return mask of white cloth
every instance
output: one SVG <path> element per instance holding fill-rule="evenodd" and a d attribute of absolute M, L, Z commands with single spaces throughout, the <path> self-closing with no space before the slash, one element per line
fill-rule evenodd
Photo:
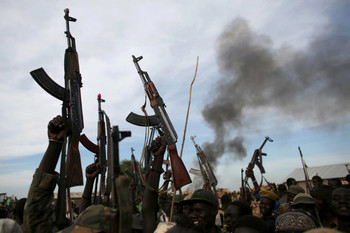
<path fill-rule="evenodd" d="M 19 224 L 15 221 L 11 219 L 0 219 L 0 233 L 23 233 L 23 232 Z"/>

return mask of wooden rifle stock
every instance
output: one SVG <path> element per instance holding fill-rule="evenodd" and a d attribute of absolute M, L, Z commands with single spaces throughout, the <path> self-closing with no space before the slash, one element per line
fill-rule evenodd
<path fill-rule="evenodd" d="M 174 184 L 175 188 L 178 189 L 185 185 L 190 183 L 192 182 L 190 177 L 184 164 L 180 157 L 179 157 L 175 143 L 171 145 L 168 145 L 168 149 L 171 163 L 171 167 L 173 176 Z"/>

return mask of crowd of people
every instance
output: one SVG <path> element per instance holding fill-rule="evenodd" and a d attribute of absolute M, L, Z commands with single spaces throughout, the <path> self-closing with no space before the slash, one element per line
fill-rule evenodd
<path fill-rule="evenodd" d="M 111 208 L 110 199 L 98 204 L 92 201 L 94 181 L 100 171 L 98 161 L 86 167 L 86 181 L 77 217 L 73 219 L 65 218 L 63 223 L 58 224 L 53 192 L 59 180 L 59 175 L 55 170 L 62 149 L 62 145 L 66 135 L 64 122 L 61 116 L 57 116 L 50 121 L 48 125 L 49 144 L 41 162 L 35 172 L 27 198 L 22 199 L 17 201 L 10 217 L 7 211 L 2 211 L 0 222 L 0 232 L 64 232 L 143 232 L 148 233 L 153 232 L 160 233 L 187 232 L 191 233 L 200 232 L 216 233 L 225 232 L 243 233 L 302 232 L 350 232 L 350 174 L 346 178 L 344 185 L 340 179 L 329 180 L 327 185 L 319 176 L 312 177 L 312 189 L 308 192 L 297 184 L 296 180 L 292 178 L 287 179 L 285 184 L 276 185 L 258 190 L 247 190 L 248 195 L 235 195 L 228 193 L 219 196 L 211 190 L 205 188 L 196 190 L 192 194 L 184 195 L 175 191 L 169 193 L 168 183 L 159 190 L 161 175 L 164 171 L 162 167 L 166 146 L 164 138 L 160 136 L 154 139 L 150 148 L 153 154 L 153 160 L 142 195 L 138 197 L 135 192 L 136 188 L 135 184 L 125 179 L 127 189 L 125 197 L 118 196 L 119 204 L 117 208 Z M 169 171 L 166 171 L 166 176 L 170 176 Z"/>

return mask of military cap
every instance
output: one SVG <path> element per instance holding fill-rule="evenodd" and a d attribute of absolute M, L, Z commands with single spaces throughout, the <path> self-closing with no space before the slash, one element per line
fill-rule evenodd
<path fill-rule="evenodd" d="M 175 198 L 174 203 L 178 204 L 179 203 L 184 200 L 184 199 L 186 196 L 187 195 L 180 194 L 179 195 L 175 195 Z"/>
<path fill-rule="evenodd" d="M 212 191 L 204 189 L 198 189 L 192 194 L 191 198 L 182 201 L 181 203 L 187 204 L 188 203 L 199 202 L 203 202 L 208 203 L 218 208 L 219 206 L 218 198 L 214 195 Z"/>
<path fill-rule="evenodd" d="M 311 195 L 304 193 L 300 193 L 296 195 L 293 200 L 293 204 L 291 205 L 306 204 L 315 204 L 315 202 Z"/>
<path fill-rule="evenodd" d="M 271 191 L 263 190 L 259 192 L 260 196 L 260 197 L 264 197 L 269 199 L 275 202 L 276 201 L 279 199 L 279 196 L 273 192 Z"/>
<path fill-rule="evenodd" d="M 110 232 L 110 229 L 112 217 L 112 209 L 108 207 L 106 207 L 102 205 L 91 205 L 78 216 L 73 225 L 60 231 L 62 233 L 95 233 L 103 231 L 104 232 Z"/>
<path fill-rule="evenodd" d="M 300 193 L 305 193 L 305 191 L 301 186 L 297 185 L 291 185 L 287 191 L 289 193 L 296 195 Z"/>

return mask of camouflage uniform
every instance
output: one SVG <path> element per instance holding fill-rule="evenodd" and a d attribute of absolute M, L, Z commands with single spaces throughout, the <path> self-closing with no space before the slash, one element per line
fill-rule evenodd
<path fill-rule="evenodd" d="M 90 233 L 107 232 L 105 233 L 111 232 L 111 222 L 113 221 L 113 217 L 114 213 L 112 213 L 112 209 L 108 207 L 101 205 L 92 205 L 82 212 L 79 216 L 75 221 L 74 225 L 60 231 L 58 233 Z"/>
<path fill-rule="evenodd" d="M 54 223 L 55 221 L 53 212 L 50 206 L 54 198 L 53 193 L 54 190 L 59 177 L 58 173 L 52 174 L 46 173 L 38 169 L 37 169 L 33 177 L 33 179 L 28 195 L 27 201 L 25 205 L 24 212 L 24 232 L 29 233 L 34 232 L 39 233 L 43 232 L 44 233 L 57 232 L 57 228 Z"/>

